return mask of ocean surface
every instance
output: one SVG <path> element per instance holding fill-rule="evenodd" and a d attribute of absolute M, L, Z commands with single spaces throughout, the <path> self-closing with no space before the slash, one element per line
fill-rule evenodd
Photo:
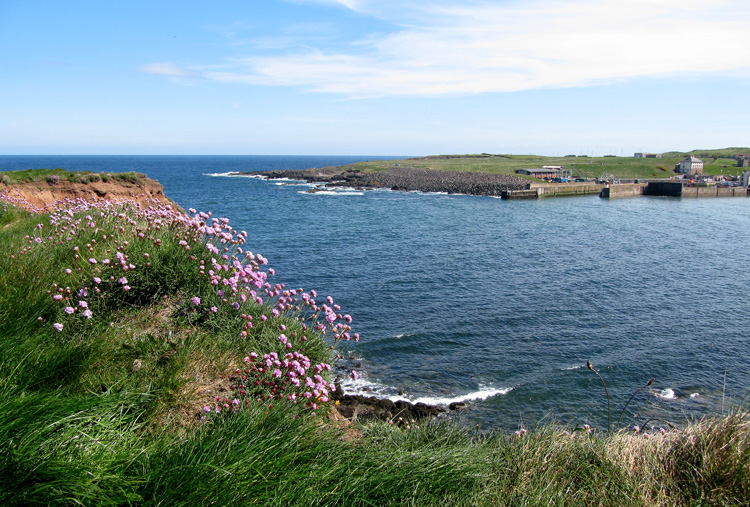
<path fill-rule="evenodd" d="M 352 317 L 362 340 L 345 348 L 342 368 L 355 368 L 362 377 L 345 385 L 348 392 L 433 403 L 467 402 L 468 408 L 458 416 L 465 424 L 509 430 L 545 422 L 607 426 L 607 399 L 599 378 L 585 366 L 588 359 L 607 381 L 615 422 L 629 397 L 653 376 L 654 384 L 638 393 L 624 415 L 622 424 L 683 424 L 690 419 L 747 405 L 750 365 L 750 199 L 637 198 L 614 200 L 586 197 L 509 201 L 486 197 L 350 189 L 309 193 L 310 184 L 228 176 L 229 172 L 317 167 L 385 157 L 265 156 L 0 156 L 0 171 L 37 168 L 144 173 L 162 183 L 166 194 L 186 209 L 191 207 L 229 218 L 235 228 L 248 230 L 248 248 L 267 257 L 277 273 L 274 281 L 332 296 Z"/>

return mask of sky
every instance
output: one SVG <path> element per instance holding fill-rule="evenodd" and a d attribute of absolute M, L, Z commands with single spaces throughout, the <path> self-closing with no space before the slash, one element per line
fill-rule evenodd
<path fill-rule="evenodd" d="M 354 155 L 413 156 L 437 154 L 486 153 L 601 156 L 750 145 L 750 1 L 744 0 L 130 0 L 124 3 L 98 0 L 0 0 L 0 154 L 145 154 Z"/>

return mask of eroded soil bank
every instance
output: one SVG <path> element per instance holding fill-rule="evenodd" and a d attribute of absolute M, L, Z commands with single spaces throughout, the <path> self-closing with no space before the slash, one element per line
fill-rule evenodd
<path fill-rule="evenodd" d="M 43 181 L 26 182 L 7 185 L 0 184 L 0 192 L 5 191 L 10 197 L 23 199 L 31 205 L 42 209 L 47 208 L 53 208 L 56 202 L 68 199 L 77 200 L 77 199 L 92 200 L 100 199 L 113 201 L 132 200 L 141 203 L 142 205 L 153 204 L 155 200 L 173 206 L 177 206 L 164 195 L 162 184 L 157 181 L 146 178 L 140 178 L 137 182 L 125 181 L 118 181 L 80 183 L 67 181 L 63 179 L 53 184 Z"/>

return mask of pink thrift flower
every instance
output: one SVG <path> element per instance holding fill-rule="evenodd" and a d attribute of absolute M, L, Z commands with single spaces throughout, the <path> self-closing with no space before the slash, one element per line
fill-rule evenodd
<path fill-rule="evenodd" d="M 92 317 L 93 315 L 91 311 L 92 310 L 86 309 L 83 313 L 84 316 L 88 319 Z"/>
<path fill-rule="evenodd" d="M 100 284 L 101 282 L 101 278 L 97 277 L 94 277 L 93 280 L 96 284 Z"/>
<path fill-rule="evenodd" d="M 195 306 L 197 306 L 199 305 L 201 301 L 199 297 L 193 297 L 192 296 L 191 301 Z"/>
<path fill-rule="evenodd" d="M 88 306 L 86 301 L 81 300 L 80 302 L 79 300 L 79 306 L 83 308 L 87 308 Z"/>
<path fill-rule="evenodd" d="M 64 309 L 64 310 L 67 314 L 71 314 L 74 313 L 75 309 L 72 307 L 69 306 Z"/>
<path fill-rule="evenodd" d="M 87 260 L 90 262 L 88 263 L 93 264 L 97 264 L 97 260 L 95 258 L 91 258 Z"/>
<path fill-rule="evenodd" d="M 52 296 L 55 301 L 61 301 L 63 300 L 63 296 L 59 294 L 56 294 Z"/>
<path fill-rule="evenodd" d="M 210 310 L 212 313 L 216 313 L 218 312 L 218 308 L 216 306 L 212 306 L 210 309 Z"/>
<path fill-rule="evenodd" d="M 351 374 L 351 378 L 356 381 L 359 377 L 359 374 L 355 371 L 357 370 L 352 370 Z"/>
<path fill-rule="evenodd" d="M 59 323 L 56 323 L 52 325 L 56 330 L 61 331 L 62 331 L 63 327 L 63 324 Z"/>
<path fill-rule="evenodd" d="M 126 277 L 122 277 L 117 281 L 121 284 L 124 285 L 128 284 L 128 281 Z"/>

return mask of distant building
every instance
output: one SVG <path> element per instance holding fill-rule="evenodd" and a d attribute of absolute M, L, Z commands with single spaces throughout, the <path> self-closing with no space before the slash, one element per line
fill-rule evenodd
<path fill-rule="evenodd" d="M 740 181 L 742 186 L 750 186 L 750 172 L 746 171 L 741 175 Z"/>
<path fill-rule="evenodd" d="M 637 158 L 663 158 L 663 154 L 653 153 L 648 153 L 645 152 L 641 153 L 634 153 L 634 157 Z"/>
<path fill-rule="evenodd" d="M 695 157 L 691 156 L 685 159 L 676 165 L 675 169 L 677 173 L 684 174 L 703 174 L 704 166 L 703 161 Z"/>
<path fill-rule="evenodd" d="M 549 179 L 559 177 L 561 170 L 561 166 L 546 166 L 542 168 L 519 169 L 514 172 L 517 174 L 529 175 L 541 179 Z"/>
<path fill-rule="evenodd" d="M 737 167 L 750 167 L 750 154 L 739 154 L 734 156 L 734 157 L 737 161 Z"/>

